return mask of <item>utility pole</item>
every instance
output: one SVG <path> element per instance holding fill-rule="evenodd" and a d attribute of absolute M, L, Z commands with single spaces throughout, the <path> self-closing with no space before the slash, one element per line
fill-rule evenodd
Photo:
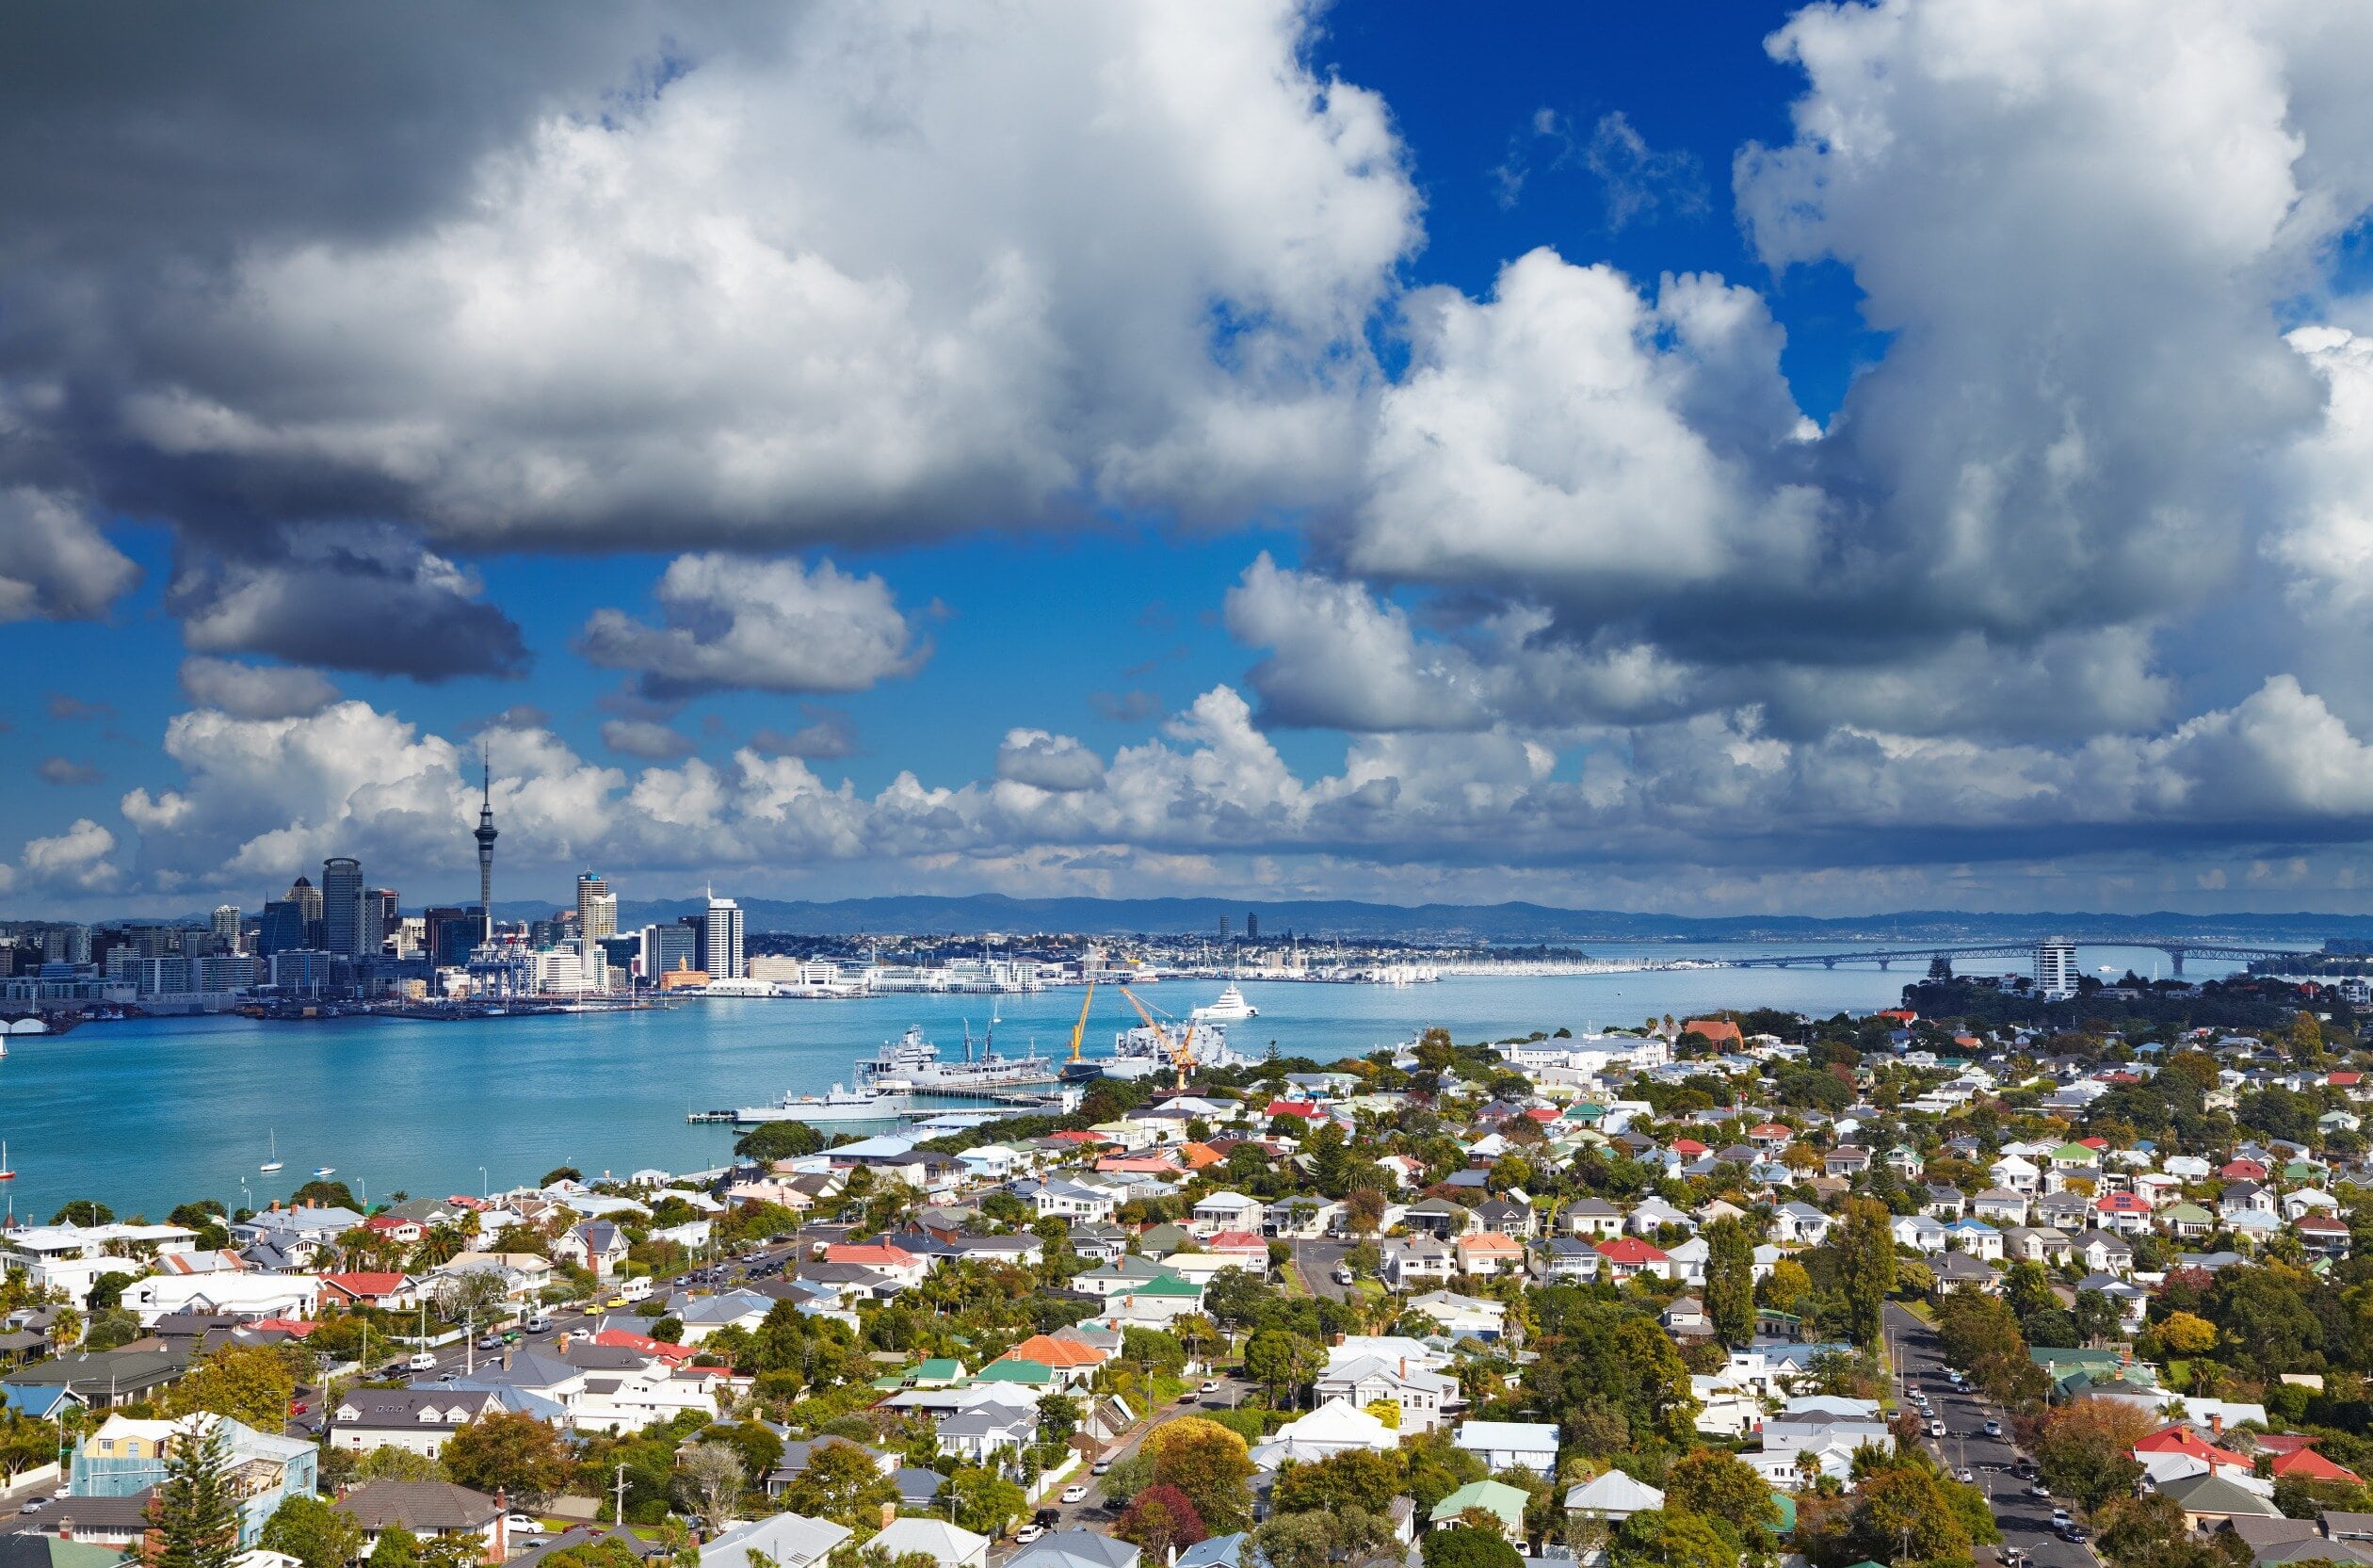
<path fill-rule="evenodd" d="M 623 1500 L 626 1487 L 625 1477 L 626 1466 L 622 1463 L 617 1465 L 614 1483 L 615 1498 L 615 1524 L 622 1528 L 623 1518 Z"/>

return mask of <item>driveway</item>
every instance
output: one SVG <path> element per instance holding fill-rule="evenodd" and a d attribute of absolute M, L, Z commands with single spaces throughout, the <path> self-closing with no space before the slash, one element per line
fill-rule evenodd
<path fill-rule="evenodd" d="M 1915 1386 L 1929 1397 L 1931 1415 L 1947 1429 L 1944 1439 L 1924 1438 L 1924 1445 L 1950 1469 L 1970 1468 L 1973 1483 L 1984 1491 L 2007 1544 L 2028 1551 L 2038 1568 L 2102 1568 L 2090 1542 L 2071 1544 L 2053 1533 L 2051 1511 L 2066 1502 L 2027 1496 L 2028 1483 L 2007 1472 L 2020 1456 L 2009 1437 L 2010 1418 L 1974 1392 L 1954 1392 L 1935 1333 L 1905 1309 L 1892 1303 L 1886 1308 L 1885 1332 L 1896 1348 L 1901 1391 Z M 1983 1431 L 1988 1419 L 2000 1423 L 2005 1436 L 1990 1437 Z"/>

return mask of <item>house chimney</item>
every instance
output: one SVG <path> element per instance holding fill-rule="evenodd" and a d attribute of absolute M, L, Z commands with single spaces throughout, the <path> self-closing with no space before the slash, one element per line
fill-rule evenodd
<path fill-rule="evenodd" d="M 896 1517 L 897 1503 L 886 1501 L 881 1504 L 880 1512 L 880 1528 L 887 1528 Z"/>
<path fill-rule="evenodd" d="M 494 1498 L 497 1510 L 489 1562 L 499 1563 L 508 1560 L 508 1504 L 506 1489 L 499 1487 Z"/>
<path fill-rule="evenodd" d="M 2223 1417 L 2220 1411 L 2212 1411 L 2209 1414 L 2209 1422 L 2212 1434 L 2220 1438 L 2223 1432 Z"/>

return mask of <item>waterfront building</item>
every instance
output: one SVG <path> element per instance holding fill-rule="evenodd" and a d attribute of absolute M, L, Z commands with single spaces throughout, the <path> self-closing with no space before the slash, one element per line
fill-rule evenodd
<path fill-rule="evenodd" d="M 481 912 L 456 906 L 433 906 L 423 912 L 423 950 L 432 965 L 438 968 L 459 968 L 468 964 L 471 953 L 480 941 L 484 924 Z"/>
<path fill-rule="evenodd" d="M 2066 938 L 2054 937 L 2038 944 L 2033 960 L 2033 982 L 2038 994 L 2048 999 L 2066 998 L 2076 994 L 2078 973 L 2075 946 Z"/>
<path fill-rule="evenodd" d="M 263 982 L 266 962 L 255 956 L 234 953 L 204 955 L 195 962 L 195 989 L 201 992 L 226 992 L 250 990 Z"/>
<path fill-rule="evenodd" d="M 701 949 L 695 964 L 714 978 L 741 978 L 745 974 L 744 913 L 734 899 L 717 897 L 712 894 L 708 898 Z"/>
<path fill-rule="evenodd" d="M 210 927 L 213 935 L 229 951 L 235 952 L 239 949 L 241 930 L 241 910 L 237 905 L 223 904 L 217 907 L 212 913 Z"/>
<path fill-rule="evenodd" d="M 331 983 L 331 953 L 318 948 L 299 948 L 285 951 L 277 951 L 270 955 L 270 984 L 277 990 L 287 995 L 318 996 L 327 992 Z"/>
<path fill-rule="evenodd" d="M 277 952 L 299 949 L 308 946 L 306 915 L 302 905 L 291 899 L 266 901 L 258 924 L 256 944 L 259 956 L 267 956 Z"/>
<path fill-rule="evenodd" d="M 320 897 L 323 946 L 330 952 L 351 958 L 365 952 L 363 942 L 365 927 L 364 892 L 360 860 L 350 857 L 331 857 L 325 860 Z"/>

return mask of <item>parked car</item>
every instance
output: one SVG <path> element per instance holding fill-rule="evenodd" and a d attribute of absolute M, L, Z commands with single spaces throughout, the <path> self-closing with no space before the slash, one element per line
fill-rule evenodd
<path fill-rule="evenodd" d="M 508 1531 L 517 1534 L 541 1534 L 543 1528 L 541 1522 L 533 1515 L 520 1512 L 512 1512 L 506 1516 L 506 1526 Z"/>
<path fill-rule="evenodd" d="M 1209 1396 L 1219 1392 L 1220 1387 L 1219 1383 L 1215 1381 L 1204 1381 L 1200 1387 L 1200 1393 L 1204 1396 Z"/>
<path fill-rule="evenodd" d="M 48 1507 L 49 1498 L 36 1495 L 21 1505 L 19 1511 L 23 1513 L 34 1513 Z"/>
<path fill-rule="evenodd" d="M 1956 1479 L 1965 1485 L 1974 1483 L 1974 1473 L 1968 1466 L 1962 1466 L 1956 1473 Z"/>
<path fill-rule="evenodd" d="M 1092 1476 L 1101 1477 L 1106 1474 L 1112 1467 L 1113 1461 L 1107 1459 L 1099 1461 L 1092 1464 L 1090 1472 Z"/>
<path fill-rule="evenodd" d="M 1026 1544 L 1036 1541 L 1045 1534 L 1044 1527 L 1032 1523 L 1023 1527 L 1016 1534 L 1015 1540 L 1018 1544 Z"/>
<path fill-rule="evenodd" d="M 2065 1526 L 2072 1522 L 2069 1511 L 2063 1507 L 2056 1507 L 2052 1511 L 2052 1518 L 2055 1526 Z"/>
<path fill-rule="evenodd" d="M 2080 1544 L 2088 1539 L 2088 1532 L 2080 1526 L 2072 1523 L 2060 1527 L 2058 1533 L 2061 1539 L 2072 1544 Z"/>
<path fill-rule="evenodd" d="M 1075 1483 L 1065 1488 L 1060 1496 L 1060 1501 L 1067 1506 L 1084 1501 L 1089 1494 L 1088 1486 L 1081 1483 Z"/>
<path fill-rule="evenodd" d="M 1929 1435 L 1932 1438 L 1940 1440 L 1945 1436 L 1945 1430 L 1943 1421 L 1931 1419 L 1929 1424 Z"/>
<path fill-rule="evenodd" d="M 1983 1425 L 1983 1431 L 1986 1435 L 1994 1437 L 1998 1437 L 2002 1435 L 2002 1427 L 2000 1421 L 1989 1419 Z"/>
<path fill-rule="evenodd" d="M 2030 1497 L 2041 1499 L 2048 1499 L 2052 1495 L 2050 1487 L 2039 1481 L 2029 1487 L 2027 1494 Z"/>

